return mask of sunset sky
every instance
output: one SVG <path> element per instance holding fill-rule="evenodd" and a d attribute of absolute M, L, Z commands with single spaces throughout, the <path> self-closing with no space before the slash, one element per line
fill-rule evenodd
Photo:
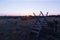
<path fill-rule="evenodd" d="M 45 15 L 47 11 L 48 13 L 49 11 L 49 15 L 59 15 L 60 13 L 60 1 L 58 0 L 0 0 L 0 15 L 10 15 L 14 16 L 14 15 L 18 16 L 19 15 L 33 15 L 33 11 L 34 12 L 38 15 L 40 12 L 41 10 Z"/>

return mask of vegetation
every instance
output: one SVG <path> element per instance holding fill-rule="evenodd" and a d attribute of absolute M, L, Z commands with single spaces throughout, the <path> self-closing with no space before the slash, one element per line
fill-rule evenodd
<path fill-rule="evenodd" d="M 38 38 L 37 37 L 35 37 L 35 35 L 33 37 L 32 34 L 30 34 L 31 33 L 31 27 L 34 25 L 36 19 L 35 18 L 34 16 L 29 16 L 29 17 L 26 17 L 26 16 L 17 16 L 17 17 L 16 16 L 4 16 L 4 17 L 1 16 L 0 18 L 0 40 L 60 40 L 60 16 L 59 17 L 55 17 L 55 16 L 51 17 L 49 16 L 47 17 L 48 23 L 47 27 L 45 27 L 42 30 L 39 37 Z M 57 31 L 54 31 L 54 28 L 57 27 Z M 53 31 L 50 31 L 50 29 L 49 28 L 51 28 Z M 41 18 L 38 16 L 36 16 L 40 18 L 41 21 L 42 17 Z M 48 27 L 48 28 L 47 28 Z"/>

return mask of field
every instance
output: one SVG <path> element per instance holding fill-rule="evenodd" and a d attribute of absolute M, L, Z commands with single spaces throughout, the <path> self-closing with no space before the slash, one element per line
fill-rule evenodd
<path fill-rule="evenodd" d="M 19 16 L 1 16 L 0 19 L 0 40 L 60 40 L 60 16 L 48 16 L 47 19 L 49 22 L 54 23 L 54 19 L 55 20 L 59 23 L 57 23 L 57 32 L 52 32 L 52 33 L 48 31 L 48 27 L 47 30 L 44 28 L 42 29 L 40 34 L 39 37 L 35 37 L 37 36 L 31 34 L 31 28 L 34 24 L 36 21 L 35 17 L 29 16 L 31 17 L 27 17 L 21 16 L 23 17 Z M 38 16 L 41 21 L 45 21 L 41 19 L 43 18 Z M 50 34 L 49 35 L 49 33 L 50 33 Z"/>

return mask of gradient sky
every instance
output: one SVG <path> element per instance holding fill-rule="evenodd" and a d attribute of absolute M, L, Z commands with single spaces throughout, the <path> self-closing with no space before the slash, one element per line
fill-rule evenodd
<path fill-rule="evenodd" d="M 31 15 L 29 14 L 33 15 L 33 11 L 34 12 L 37 14 L 41 13 L 38 11 L 42 11 L 45 15 L 47 11 L 48 12 L 49 12 L 50 15 L 53 15 L 51 14 L 55 15 L 59 15 L 60 13 L 60 1 L 58 0 L 0 0 L 0 15 Z"/>

